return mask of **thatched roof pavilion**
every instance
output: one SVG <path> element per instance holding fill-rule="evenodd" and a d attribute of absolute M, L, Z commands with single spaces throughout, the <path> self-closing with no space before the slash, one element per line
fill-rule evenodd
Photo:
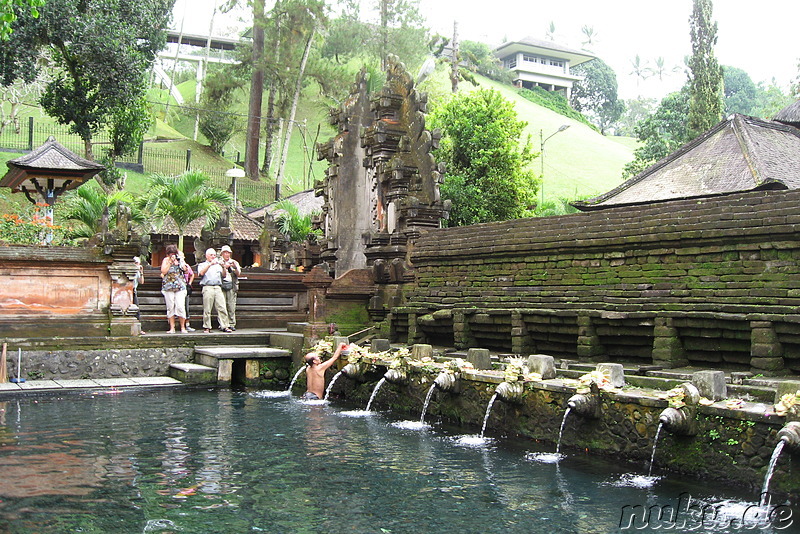
<path fill-rule="evenodd" d="M 713 128 L 609 192 L 593 198 L 572 203 L 577 208 L 584 211 L 681 199 L 707 197 L 763 189 L 800 189 L 800 130 L 789 124 L 736 114 L 721 122 Z"/>

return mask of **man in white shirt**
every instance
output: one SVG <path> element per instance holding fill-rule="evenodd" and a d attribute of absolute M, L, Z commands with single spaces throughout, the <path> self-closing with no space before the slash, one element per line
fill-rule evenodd
<path fill-rule="evenodd" d="M 210 247 L 205 253 L 206 261 L 199 264 L 197 269 L 198 275 L 202 277 L 200 283 L 202 288 L 203 306 L 203 323 L 204 333 L 211 333 L 211 319 L 212 307 L 216 309 L 222 332 L 231 332 L 227 310 L 221 285 L 223 280 L 228 274 L 227 269 L 221 261 L 217 259 L 216 251 Z"/>

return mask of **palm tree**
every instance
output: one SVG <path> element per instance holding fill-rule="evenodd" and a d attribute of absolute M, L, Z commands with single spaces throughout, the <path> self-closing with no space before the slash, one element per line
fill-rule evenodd
<path fill-rule="evenodd" d="M 61 208 L 60 218 L 77 223 L 70 231 L 70 236 L 78 238 L 91 237 L 104 229 L 104 219 L 110 228 L 115 225 L 117 206 L 123 202 L 131 207 L 131 221 L 141 225 L 145 224 L 145 218 L 141 211 L 132 206 L 133 198 L 130 193 L 123 191 L 114 192 L 109 194 L 99 188 L 96 184 L 87 183 L 66 196 Z"/>
<path fill-rule="evenodd" d="M 227 192 L 211 185 L 208 177 L 200 171 L 188 171 L 176 177 L 157 175 L 152 176 L 149 181 L 147 194 L 139 199 L 140 207 L 155 218 L 161 225 L 168 217 L 172 219 L 178 228 L 178 248 L 183 251 L 183 238 L 187 226 L 198 218 L 205 217 L 205 228 L 211 229 L 221 216 L 223 208 L 233 209 L 233 196 Z"/>
<path fill-rule="evenodd" d="M 583 43 L 584 49 L 589 50 L 595 43 L 597 39 L 597 34 L 592 26 L 584 25 L 582 28 L 582 33 L 585 35 L 586 39 Z"/>
<path fill-rule="evenodd" d="M 280 232 L 288 237 L 290 242 L 300 242 L 305 241 L 308 236 L 314 233 L 312 226 L 312 214 L 301 214 L 297 206 L 289 200 L 282 200 L 275 205 L 275 220 Z"/>
<path fill-rule="evenodd" d="M 630 74 L 636 76 L 637 80 L 637 88 L 638 88 L 640 80 L 644 80 L 652 74 L 652 70 L 647 65 L 646 59 L 643 63 L 638 53 L 636 54 L 635 59 L 631 61 L 633 69 Z"/>
<path fill-rule="evenodd" d="M 663 82 L 663 77 L 670 72 L 680 72 L 680 67 L 676 66 L 670 67 L 672 68 L 667 67 L 666 63 L 663 57 L 660 56 L 655 59 L 654 63 L 654 67 L 649 70 L 653 75 L 658 76 L 659 80 Z"/>
<path fill-rule="evenodd" d="M 555 35 L 556 29 L 555 25 L 553 21 L 551 21 L 549 25 L 548 29 L 546 33 L 546 38 L 552 41 L 555 41 Z"/>

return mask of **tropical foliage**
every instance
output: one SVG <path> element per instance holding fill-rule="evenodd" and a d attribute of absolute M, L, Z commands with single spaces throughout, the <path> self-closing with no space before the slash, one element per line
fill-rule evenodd
<path fill-rule="evenodd" d="M 103 230 L 102 225 L 105 220 L 110 229 L 116 224 L 117 208 L 121 202 L 131 207 L 131 221 L 141 226 L 145 224 L 145 218 L 141 211 L 133 205 L 133 197 L 129 192 L 121 191 L 107 193 L 92 183 L 86 183 L 65 197 L 62 204 L 59 208 L 60 219 L 73 222 L 69 233 L 74 238 L 88 238 Z"/>
<path fill-rule="evenodd" d="M 282 200 L 276 204 L 276 223 L 280 232 L 289 238 L 289 242 L 303 242 L 307 240 L 309 236 L 316 235 L 312 227 L 312 220 L 313 214 L 301 214 L 297 205 L 288 200 Z"/>
<path fill-rule="evenodd" d="M 441 187 L 442 198 L 452 202 L 448 226 L 456 226 L 518 218 L 530 215 L 528 208 L 533 204 L 538 186 L 534 173 L 528 167 L 535 157 L 529 139 L 520 139 L 526 123 L 518 119 L 512 103 L 508 102 L 495 90 L 480 89 L 472 93 L 457 95 L 444 105 L 436 109 L 430 118 L 431 126 L 441 128 L 443 135 L 441 144 L 436 154 L 438 159 L 446 163 L 447 177 Z"/>
<path fill-rule="evenodd" d="M 638 123 L 635 129 L 636 134 L 642 145 L 634 151 L 634 160 L 625 166 L 623 173 L 623 179 L 636 175 L 653 163 L 666 156 L 690 140 L 687 128 L 687 118 L 689 111 L 688 87 L 685 86 L 681 91 L 673 93 L 664 98 L 654 114 Z"/>
<path fill-rule="evenodd" d="M 137 207 L 143 210 L 154 218 L 158 225 L 162 225 L 169 217 L 179 229 L 178 249 L 183 249 L 183 239 L 186 228 L 190 223 L 205 216 L 205 228 L 211 229 L 219 219 L 224 209 L 233 209 L 233 197 L 227 192 L 212 186 L 208 177 L 199 171 L 188 171 L 177 177 L 154 175 L 149 180 L 147 193 L 137 200 Z"/>

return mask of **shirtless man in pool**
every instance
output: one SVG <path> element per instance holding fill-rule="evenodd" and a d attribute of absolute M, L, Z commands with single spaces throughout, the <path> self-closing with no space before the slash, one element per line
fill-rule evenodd
<path fill-rule="evenodd" d="M 347 343 L 340 343 L 331 358 L 324 362 L 322 362 L 317 354 L 313 353 L 308 353 L 305 357 L 305 362 L 307 366 L 306 373 L 307 391 L 303 394 L 302 399 L 307 400 L 318 400 L 323 399 L 325 386 L 325 371 L 334 364 L 339 357 L 343 349 L 347 347 Z"/>

